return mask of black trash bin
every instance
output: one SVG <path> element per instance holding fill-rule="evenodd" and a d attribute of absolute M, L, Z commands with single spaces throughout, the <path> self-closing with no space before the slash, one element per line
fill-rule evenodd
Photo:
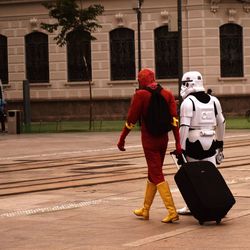
<path fill-rule="evenodd" d="M 21 130 L 21 111 L 19 110 L 9 110 L 8 113 L 7 122 L 8 120 L 8 133 L 11 134 L 20 134 Z"/>

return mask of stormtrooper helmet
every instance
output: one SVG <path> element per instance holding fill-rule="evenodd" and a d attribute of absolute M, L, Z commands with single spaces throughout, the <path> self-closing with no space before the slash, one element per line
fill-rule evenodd
<path fill-rule="evenodd" d="M 182 84 L 180 92 L 180 96 L 181 95 L 184 100 L 189 94 L 194 92 L 205 91 L 204 87 L 203 86 L 203 79 L 201 74 L 197 71 L 189 71 L 184 74 L 182 78 Z"/>

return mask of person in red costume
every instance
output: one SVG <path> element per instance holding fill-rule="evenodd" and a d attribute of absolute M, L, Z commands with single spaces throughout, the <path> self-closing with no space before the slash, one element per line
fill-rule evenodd
<path fill-rule="evenodd" d="M 142 69 L 138 75 L 139 88 L 134 95 L 131 101 L 131 104 L 128 113 L 126 122 L 117 145 L 120 151 L 125 151 L 125 139 L 138 120 L 141 120 L 141 139 L 148 169 L 148 177 L 143 207 L 139 209 L 134 210 L 134 214 L 142 217 L 147 221 L 149 218 L 149 211 L 154 199 L 156 192 L 158 191 L 168 211 L 168 215 L 161 221 L 165 223 L 173 222 L 179 220 L 169 186 L 165 180 L 162 168 L 167 148 L 169 138 L 167 132 L 163 135 L 158 137 L 151 135 L 147 129 L 143 118 L 146 115 L 151 95 L 149 91 L 144 88 L 148 87 L 155 89 L 158 85 L 155 81 L 155 75 L 153 71 L 149 69 Z M 165 89 L 162 89 L 160 94 L 165 98 L 168 104 L 170 113 L 172 117 L 172 129 L 174 136 L 176 149 L 174 154 L 179 155 L 183 152 L 180 145 L 179 127 L 178 124 L 176 103 L 173 94 L 169 91 Z"/>

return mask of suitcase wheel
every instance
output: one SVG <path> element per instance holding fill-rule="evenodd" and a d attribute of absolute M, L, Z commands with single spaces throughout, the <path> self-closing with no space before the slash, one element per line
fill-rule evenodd
<path fill-rule="evenodd" d="M 217 219 L 216 222 L 217 226 L 219 223 L 220 225 L 221 219 Z M 199 221 L 199 224 L 202 225 L 204 224 L 204 221 Z"/>
<path fill-rule="evenodd" d="M 217 221 L 216 219 L 216 223 L 217 225 L 220 224 L 221 220 L 222 219 L 218 219 Z"/>

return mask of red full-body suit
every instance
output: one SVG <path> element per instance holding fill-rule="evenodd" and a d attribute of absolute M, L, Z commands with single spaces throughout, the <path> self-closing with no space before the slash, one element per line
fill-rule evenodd
<path fill-rule="evenodd" d="M 149 219 L 149 211 L 157 191 L 157 189 L 168 211 L 168 215 L 161 221 L 165 223 L 173 222 L 179 220 L 169 186 L 164 177 L 162 169 L 168 142 L 168 133 L 156 137 L 150 134 L 146 127 L 143 117 L 146 116 L 151 96 L 151 92 L 145 89 L 147 87 L 154 89 L 158 87 L 155 81 L 154 72 L 148 69 L 143 69 L 138 73 L 139 88 L 133 96 L 129 110 L 126 123 L 124 127 L 117 145 L 120 150 L 124 152 L 125 138 L 139 119 L 141 122 L 141 139 L 148 168 L 148 176 L 143 207 L 139 209 L 134 210 L 134 214 L 147 220 Z M 176 143 L 176 154 L 180 154 L 181 150 L 177 114 L 176 105 L 174 97 L 170 91 L 161 88 L 161 94 L 166 99 L 172 119 L 172 131 L 173 131 Z"/>
<path fill-rule="evenodd" d="M 164 176 L 162 170 L 164 160 L 168 144 L 168 132 L 162 136 L 158 137 L 153 136 L 148 132 L 145 124 L 143 119 L 146 115 L 151 95 L 151 93 L 143 88 L 148 87 L 153 89 L 157 87 L 157 85 L 155 82 L 154 74 L 151 70 L 145 69 L 138 74 L 138 78 L 140 87 L 135 93 L 132 99 L 130 107 L 128 112 L 126 124 L 124 128 L 118 146 L 122 151 L 124 148 L 124 144 L 126 136 L 136 123 L 139 119 L 141 122 L 141 139 L 144 152 L 148 167 L 148 180 L 156 185 L 164 181 Z M 174 134 L 176 142 L 176 148 L 179 154 L 181 153 L 181 149 L 179 141 L 179 132 L 177 114 L 177 110 L 175 100 L 173 94 L 169 91 L 165 89 L 162 89 L 161 92 L 168 104 L 170 113 L 173 118 L 172 126 L 172 130 Z"/>

